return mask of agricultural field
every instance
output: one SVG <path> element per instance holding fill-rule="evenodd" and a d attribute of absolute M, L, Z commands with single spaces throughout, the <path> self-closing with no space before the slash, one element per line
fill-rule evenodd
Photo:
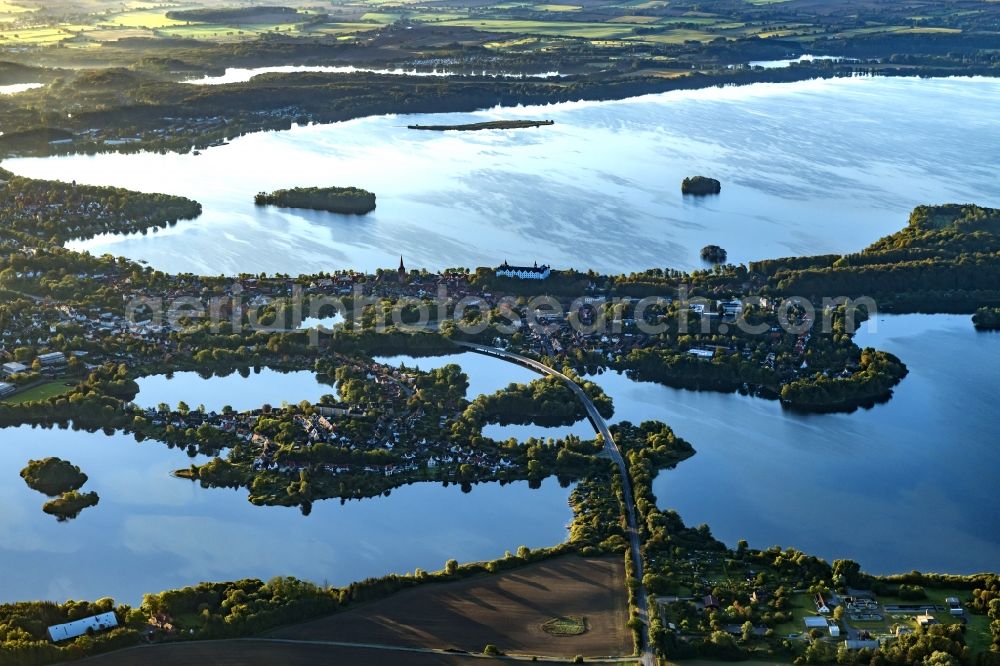
<path fill-rule="evenodd" d="M 219 641 L 165 644 L 135 648 L 89 658 L 76 662 L 88 666 L 132 666 L 137 663 L 156 664 L 160 666 L 188 666 L 192 664 L 256 666 L 315 666 L 319 664 L 377 664 L 381 666 L 464 666 L 483 663 L 483 659 L 468 656 L 357 648 L 305 643 L 284 643 L 250 640 Z"/>
<path fill-rule="evenodd" d="M 632 37 L 628 37 L 629 40 L 651 42 L 661 44 L 682 44 L 689 41 L 707 42 L 719 37 L 719 35 L 696 30 L 686 29 L 673 29 L 662 33 L 652 34 Z"/>
<path fill-rule="evenodd" d="M 385 599 L 323 619 L 275 631 L 269 637 L 313 641 L 340 641 L 480 651 L 488 644 L 494 644 L 504 652 L 561 656 L 627 654 L 632 650 L 625 627 L 626 615 L 624 564 L 621 557 L 587 558 L 571 555 L 534 564 L 505 573 L 451 583 L 428 585 L 402 592 Z M 556 636 L 546 632 L 542 626 L 555 619 L 560 627 L 575 623 L 565 618 L 574 618 L 576 624 L 586 623 L 583 633 Z"/>
<path fill-rule="evenodd" d="M 443 21 L 439 24 L 456 27 L 466 27 L 481 31 L 497 33 L 514 33 L 595 39 L 603 39 L 625 37 L 633 34 L 630 26 L 620 24 L 553 21 L 511 20 L 487 19 L 483 20 L 471 19 Z"/>
<path fill-rule="evenodd" d="M 74 36 L 73 33 L 60 27 L 43 28 L 7 28 L 0 31 L 0 45 L 20 46 L 25 45 L 45 45 L 58 43 Z"/>
<path fill-rule="evenodd" d="M 515 0 L 494 4 L 457 2 L 439 5 L 418 0 L 348 0 L 339 4 L 319 5 L 309 0 L 292 0 L 273 4 L 298 11 L 298 15 L 278 12 L 256 15 L 244 21 L 182 20 L 168 12 L 201 7 L 222 7 L 222 2 L 158 2 L 154 0 L 65 0 L 45 4 L 46 16 L 52 17 L 48 26 L 29 17 L 40 5 L 39 0 L 0 0 L 0 47 L 97 46 L 130 37 L 194 39 L 204 41 L 227 42 L 256 39 L 266 34 L 308 39 L 379 39 L 376 28 L 405 20 L 411 29 L 419 25 L 470 30 L 460 41 L 472 45 L 481 34 L 479 45 L 498 51 L 509 48 L 520 52 L 550 48 L 552 44 L 516 42 L 518 36 L 536 36 L 562 41 L 554 46 L 576 48 L 582 40 L 594 48 L 632 48 L 642 42 L 655 53 L 697 49 L 718 38 L 744 40 L 754 49 L 761 49 L 761 40 L 776 40 L 785 51 L 811 49 L 819 36 L 833 40 L 930 35 L 957 36 L 972 34 L 975 40 L 994 30 L 1000 14 L 1000 4 L 983 2 L 980 6 L 956 10 L 923 0 L 896 13 L 884 7 L 869 12 L 864 0 L 855 5 L 843 0 L 818 15 L 809 0 L 750 0 L 708 10 L 690 1 L 642 0 L 577 0 L 571 3 Z M 391 36 L 393 43 L 407 43 L 407 36 L 398 33 Z M 485 33 L 509 35 L 510 40 L 498 40 Z M 410 33 L 420 42 L 419 32 Z"/>
<path fill-rule="evenodd" d="M 162 28 L 177 25 L 185 25 L 184 21 L 172 19 L 166 17 L 166 10 L 137 10 L 123 13 L 101 22 L 100 25 L 109 25 L 130 27 L 155 28 Z"/>

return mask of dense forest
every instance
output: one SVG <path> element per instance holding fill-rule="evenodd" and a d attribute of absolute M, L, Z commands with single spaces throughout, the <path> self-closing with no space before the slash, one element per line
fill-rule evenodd
<path fill-rule="evenodd" d="M 310 187 L 277 190 L 269 194 L 262 192 L 255 195 L 255 204 L 259 206 L 271 205 L 280 207 L 319 210 L 344 214 L 364 214 L 376 209 L 376 195 L 364 189 L 352 187 L 332 187 L 324 188 Z"/>
<path fill-rule="evenodd" d="M 547 376 L 525 384 L 513 384 L 492 394 L 476 397 L 466 412 L 485 423 L 514 424 L 533 424 L 541 426 L 553 426 L 570 425 L 587 417 L 586 411 L 573 391 L 560 378 Z M 596 383 L 586 381 L 581 384 L 603 417 L 610 418 L 613 413 L 612 401 Z"/>
<path fill-rule="evenodd" d="M 1000 210 L 969 205 L 918 206 L 912 213 L 907 227 L 874 243 L 863 251 L 831 260 L 829 256 L 760 262 L 754 265 L 770 275 L 770 286 L 778 294 L 859 296 L 863 295 L 879 299 L 882 310 L 908 311 L 973 312 L 979 306 L 1000 302 Z"/>
<path fill-rule="evenodd" d="M 977 309 L 973 317 L 973 322 L 976 328 L 980 330 L 1000 330 L 1000 308 L 994 307 L 984 307 Z"/>

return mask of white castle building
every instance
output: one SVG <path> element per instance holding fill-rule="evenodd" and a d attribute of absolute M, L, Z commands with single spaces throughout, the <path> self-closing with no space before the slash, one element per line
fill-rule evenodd
<path fill-rule="evenodd" d="M 548 278 L 551 273 L 550 267 L 547 265 L 538 266 L 537 261 L 532 267 L 522 266 L 512 266 L 505 261 L 502 265 L 497 268 L 495 273 L 497 277 L 502 277 L 515 278 L 525 280 L 543 280 Z"/>

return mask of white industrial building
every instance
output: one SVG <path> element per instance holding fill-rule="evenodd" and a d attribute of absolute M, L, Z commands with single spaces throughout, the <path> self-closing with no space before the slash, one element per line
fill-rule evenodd
<path fill-rule="evenodd" d="M 8 377 L 12 375 L 27 372 L 29 368 L 24 364 L 16 362 L 8 362 L 0 366 L 0 373 Z"/>
<path fill-rule="evenodd" d="M 46 366 L 66 364 L 66 356 L 61 352 L 50 352 L 52 353 L 41 354 L 37 357 L 42 366 Z"/>
<path fill-rule="evenodd" d="M 63 624 L 50 626 L 48 630 L 49 638 L 54 642 L 72 639 L 86 634 L 90 631 L 97 632 L 118 627 L 118 621 L 114 612 L 109 612 L 89 617 Z"/>

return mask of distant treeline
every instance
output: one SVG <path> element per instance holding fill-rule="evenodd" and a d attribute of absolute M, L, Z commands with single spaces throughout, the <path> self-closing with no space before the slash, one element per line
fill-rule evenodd
<path fill-rule="evenodd" d="M 298 11 L 293 8 L 278 6 L 256 6 L 254 7 L 237 7 L 212 9 L 206 8 L 183 10 L 174 10 L 166 12 L 166 17 L 172 20 L 209 23 L 246 22 L 265 17 L 270 19 L 276 16 L 291 17 L 298 15 Z"/>

